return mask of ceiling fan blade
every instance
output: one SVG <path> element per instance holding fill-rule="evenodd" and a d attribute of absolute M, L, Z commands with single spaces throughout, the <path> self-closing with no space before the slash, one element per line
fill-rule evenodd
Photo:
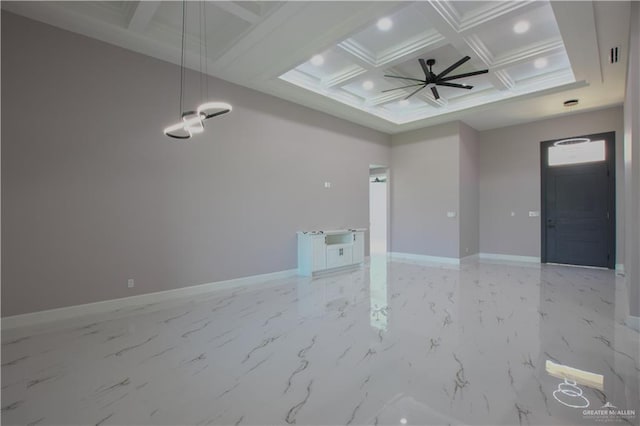
<path fill-rule="evenodd" d="M 440 79 L 469 60 L 470 60 L 470 56 L 465 56 L 460 60 L 455 63 L 446 69 L 436 76 L 436 80 Z"/>
<path fill-rule="evenodd" d="M 419 62 L 425 75 L 425 76 L 427 83 L 430 79 L 430 71 L 427 65 L 425 60 L 421 58 L 419 58 Z"/>
<path fill-rule="evenodd" d="M 413 92 L 405 98 L 405 100 L 408 99 L 414 95 L 418 92 L 426 87 L 426 84 L 424 84 L 424 85 Z"/>
<path fill-rule="evenodd" d="M 452 76 L 443 78 L 439 80 L 439 82 L 444 81 L 448 81 L 460 78 L 468 77 L 488 73 L 488 70 L 479 70 L 481 71 L 476 71 Z"/>
<path fill-rule="evenodd" d="M 435 99 L 438 100 L 440 97 L 436 87 L 432 85 L 431 90 Z"/>
<path fill-rule="evenodd" d="M 436 84 L 442 86 L 453 87 L 463 89 L 472 89 L 473 87 L 474 86 L 460 84 L 454 83 L 441 82 L 437 82 Z"/>
<path fill-rule="evenodd" d="M 416 84 L 415 84 L 399 87 L 396 88 L 383 90 L 381 91 L 382 93 L 391 91 L 398 90 L 410 87 L 420 86 L 424 86 L 424 83 L 418 83 Z"/>
<path fill-rule="evenodd" d="M 384 77 L 401 79 L 410 80 L 419 82 L 423 83 L 427 83 L 423 80 L 422 80 L 414 78 L 404 77 L 400 76 L 384 75 Z"/>

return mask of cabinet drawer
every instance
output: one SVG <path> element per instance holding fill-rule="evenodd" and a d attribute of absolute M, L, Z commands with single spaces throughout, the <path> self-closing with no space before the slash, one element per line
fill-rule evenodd
<path fill-rule="evenodd" d="M 328 246 L 327 249 L 327 253 L 326 264 L 327 268 L 339 267 L 342 266 L 349 265 L 353 263 L 353 249 L 351 244 L 342 245 L 337 243 L 336 245 Z"/>

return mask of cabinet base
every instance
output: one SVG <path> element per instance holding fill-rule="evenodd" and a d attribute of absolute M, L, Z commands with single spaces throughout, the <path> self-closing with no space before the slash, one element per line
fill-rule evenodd
<path fill-rule="evenodd" d="M 329 275 L 335 273 L 339 273 L 352 270 L 358 269 L 364 267 L 364 262 L 353 264 L 332 268 L 316 271 L 311 273 L 311 274 L 298 271 L 298 275 L 304 276 L 317 277 Z"/>

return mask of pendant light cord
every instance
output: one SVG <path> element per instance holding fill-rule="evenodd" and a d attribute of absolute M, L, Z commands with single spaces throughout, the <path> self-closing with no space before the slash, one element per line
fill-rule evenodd
<path fill-rule="evenodd" d="M 200 82 L 200 90 L 201 102 L 204 102 L 203 87 L 204 87 L 203 80 L 204 76 L 203 75 L 203 62 L 202 64 L 203 56 L 203 5 L 204 5 L 203 1 L 200 1 L 199 6 L 199 56 L 200 56 L 199 60 Z"/>
<path fill-rule="evenodd" d="M 207 23 L 206 8 L 206 4 L 203 0 L 203 14 L 202 12 L 204 23 L 204 46 L 205 68 L 205 98 L 208 98 L 209 94 L 209 85 L 208 62 L 207 33 Z M 205 100 L 207 99 L 202 99 Z"/>
<path fill-rule="evenodd" d="M 186 46 L 185 39 L 185 33 L 186 11 L 186 0 L 183 0 L 182 21 L 182 31 L 181 52 L 181 56 L 180 89 L 180 106 L 179 117 L 182 117 L 183 110 L 183 103 L 184 81 L 185 77 L 184 73 L 185 51 Z"/>

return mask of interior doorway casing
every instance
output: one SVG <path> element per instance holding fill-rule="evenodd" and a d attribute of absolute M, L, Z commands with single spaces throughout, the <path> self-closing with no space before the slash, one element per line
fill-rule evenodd
<path fill-rule="evenodd" d="M 604 227 L 605 231 L 605 242 L 607 259 L 601 265 L 585 265 L 581 263 L 557 262 L 587 266 L 605 266 L 610 269 L 615 269 L 616 253 L 616 214 L 615 205 L 616 201 L 615 174 L 615 132 L 602 133 L 580 136 L 574 138 L 587 138 L 592 141 L 605 140 L 605 159 L 603 163 L 606 168 L 606 187 L 607 191 L 603 208 L 607 215 Z M 548 192 L 548 183 L 552 178 L 549 163 L 549 148 L 562 138 L 548 141 L 540 142 L 541 192 L 541 259 L 541 263 L 555 262 L 547 246 L 551 243 L 552 234 L 548 234 L 549 230 L 549 221 L 553 220 L 549 211 Z M 558 168 L 573 168 L 577 170 L 583 167 L 587 168 L 590 163 L 584 163 L 584 165 L 580 164 L 564 166 L 554 166 Z"/>

